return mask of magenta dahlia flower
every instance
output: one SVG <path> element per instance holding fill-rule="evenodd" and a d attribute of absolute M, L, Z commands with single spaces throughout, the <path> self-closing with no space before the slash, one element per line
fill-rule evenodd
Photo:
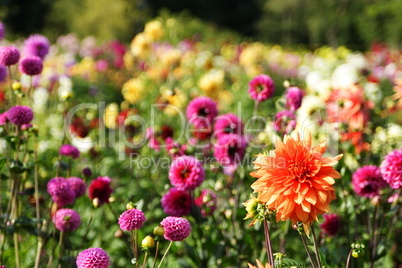
<path fill-rule="evenodd" d="M 86 185 L 83 179 L 82 179 L 78 177 L 69 177 L 71 178 L 67 178 L 67 180 L 69 183 L 72 190 L 73 190 L 75 194 L 75 199 L 84 195 L 86 191 Z"/>
<path fill-rule="evenodd" d="M 66 232 L 69 231 L 73 231 L 77 229 L 81 223 L 81 219 L 79 215 L 75 210 L 67 208 L 63 209 L 58 209 L 53 218 L 53 222 L 54 222 L 56 228 L 60 231 Z"/>
<path fill-rule="evenodd" d="M 59 154 L 62 155 L 73 158 L 74 159 L 78 158 L 80 155 L 80 151 L 74 146 L 69 144 L 65 144 L 61 146 L 59 150 Z"/>
<path fill-rule="evenodd" d="M 296 117 L 294 113 L 290 111 L 286 110 L 285 110 L 278 112 L 275 116 L 275 120 L 273 123 L 273 127 L 275 131 L 282 135 L 291 133 L 296 127 Z"/>
<path fill-rule="evenodd" d="M 204 189 L 203 191 L 202 189 L 200 196 L 195 199 L 194 201 L 196 205 L 200 208 L 202 216 L 205 217 L 212 215 L 215 210 L 216 210 L 217 198 L 215 192 L 209 189 Z"/>
<path fill-rule="evenodd" d="M 1 21 L 0 24 L 0 41 L 4 39 L 5 33 L 5 28 L 3 23 Z"/>
<path fill-rule="evenodd" d="M 37 34 L 29 36 L 25 41 L 24 44 L 24 54 L 27 56 L 36 56 L 42 59 L 43 60 L 48 53 L 49 52 L 50 44 L 47 38 L 44 36 Z"/>
<path fill-rule="evenodd" d="M 295 111 L 301 107 L 302 101 L 304 94 L 302 90 L 300 88 L 296 87 L 289 87 L 286 92 L 285 98 L 286 100 L 286 104 L 290 111 Z"/>
<path fill-rule="evenodd" d="M 367 198 L 372 198 L 379 195 L 379 191 L 387 186 L 386 182 L 383 178 L 378 167 L 373 165 L 366 165 L 356 170 L 353 174 L 352 179 L 352 183 L 353 189 L 357 195 Z"/>
<path fill-rule="evenodd" d="M 261 74 L 253 78 L 249 83 L 249 89 L 248 91 L 251 98 L 258 102 L 261 102 L 266 100 L 272 97 L 275 90 L 275 86 L 273 80 L 269 75 Z"/>
<path fill-rule="evenodd" d="M 0 114 L 0 126 L 5 125 L 8 121 L 7 115 L 7 111 L 5 112 Z"/>
<path fill-rule="evenodd" d="M 27 106 L 26 106 L 17 105 L 12 107 L 8 110 L 6 115 L 8 120 L 13 124 L 19 126 L 26 124 L 28 124 L 32 121 L 34 116 L 33 112 L 31 108 Z"/>
<path fill-rule="evenodd" d="M 162 197 L 161 202 L 164 213 L 171 216 L 177 216 L 177 217 L 189 215 L 191 211 L 191 206 L 192 206 L 190 194 L 186 191 L 180 190 L 174 187 L 171 187 L 168 192 Z"/>
<path fill-rule="evenodd" d="M 7 79 L 7 69 L 4 65 L 0 64 L 0 83 L 5 82 Z"/>
<path fill-rule="evenodd" d="M 187 117 L 190 123 L 197 127 L 202 126 L 209 126 L 211 129 L 215 118 L 217 116 L 218 112 L 217 106 L 216 102 L 211 99 L 207 97 L 201 96 L 203 97 L 197 97 L 192 100 L 188 105 L 186 111 Z"/>
<path fill-rule="evenodd" d="M 227 113 L 218 117 L 215 122 L 214 129 L 214 135 L 218 138 L 219 138 L 226 135 L 231 134 L 243 135 L 244 131 L 244 125 L 240 118 L 235 115 L 231 113 Z"/>
<path fill-rule="evenodd" d="M 65 178 L 59 177 L 55 177 L 50 180 L 47 184 L 47 189 L 48 193 L 52 196 L 52 200 L 60 207 L 73 203 L 75 199 L 75 193 L 71 188 L 69 182 Z"/>
<path fill-rule="evenodd" d="M 131 231 L 135 229 L 140 229 L 143 224 L 146 220 L 144 213 L 139 209 L 134 208 L 125 211 L 121 214 L 118 220 L 118 223 L 122 231 Z"/>
<path fill-rule="evenodd" d="M 203 168 L 201 162 L 192 156 L 181 156 L 174 159 L 171 165 L 169 172 L 169 179 L 172 185 L 181 190 L 193 190 L 202 184 L 205 178 L 205 173 Z"/>
<path fill-rule="evenodd" d="M 43 69 L 43 64 L 42 59 L 36 56 L 27 56 L 20 61 L 19 68 L 20 72 L 21 72 L 27 75 L 32 76 L 36 75 L 41 74 L 41 73 Z"/>
<path fill-rule="evenodd" d="M 189 236 L 191 231 L 191 227 L 189 221 L 183 218 L 179 217 L 168 216 L 160 223 L 164 229 L 164 238 L 170 241 L 182 241 Z"/>
<path fill-rule="evenodd" d="M 109 203 L 109 199 L 113 190 L 110 186 L 111 180 L 109 177 L 97 177 L 96 179 L 92 180 L 92 181 L 88 188 L 88 195 L 91 200 L 93 200 L 97 198 L 99 203 L 99 207 L 105 203 Z"/>
<path fill-rule="evenodd" d="M 78 254 L 76 261 L 77 268 L 108 268 L 110 265 L 110 259 L 107 253 L 101 248 L 88 248 Z"/>
<path fill-rule="evenodd" d="M 384 180 L 389 184 L 392 189 L 401 189 L 402 187 L 402 149 L 397 149 L 387 154 L 384 159 L 380 166 L 380 170 Z"/>
<path fill-rule="evenodd" d="M 232 175 L 236 170 L 239 164 L 243 160 L 246 150 L 247 142 L 244 136 L 241 136 L 233 134 L 231 135 L 227 135 L 220 137 L 214 145 L 214 156 L 219 163 L 224 169 L 224 173 L 228 175 Z"/>
<path fill-rule="evenodd" d="M 10 66 L 15 64 L 18 63 L 19 59 L 20 59 L 20 55 L 19 51 L 16 47 L 12 46 L 7 46 L 5 47 L 0 47 L 0 64 L 7 66 Z"/>
<path fill-rule="evenodd" d="M 320 223 L 320 227 L 323 233 L 329 235 L 329 236 L 333 236 L 338 232 L 340 225 L 341 221 L 340 217 L 336 214 L 334 213 L 330 213 L 332 214 L 325 214 L 323 215 L 324 219 L 324 221 L 321 225 Z"/>

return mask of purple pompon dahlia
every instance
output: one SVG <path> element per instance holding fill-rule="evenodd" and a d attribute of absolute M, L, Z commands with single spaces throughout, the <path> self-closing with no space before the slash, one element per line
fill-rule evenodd
<path fill-rule="evenodd" d="M 118 223 L 122 231 L 131 231 L 135 229 L 140 229 L 143 224 L 146 220 L 144 213 L 139 209 L 134 208 L 125 211 L 121 214 L 118 220 Z"/>
<path fill-rule="evenodd" d="M 266 100 L 272 97 L 275 90 L 275 86 L 273 80 L 269 75 L 261 74 L 253 78 L 249 83 L 249 89 L 248 91 L 251 98 L 258 102 L 261 102 Z"/>
<path fill-rule="evenodd" d="M 108 268 L 110 265 L 110 259 L 107 253 L 101 248 L 89 248 L 79 253 L 77 257 L 76 262 L 77 268 Z"/>
<path fill-rule="evenodd" d="M 71 188 L 69 182 L 65 178 L 59 177 L 55 177 L 50 180 L 47 184 L 47 189 L 48 193 L 52 196 L 52 200 L 60 207 L 73 203 L 75 199 L 75 194 L 73 190 Z"/>
<path fill-rule="evenodd" d="M 44 36 L 37 34 L 29 36 L 25 41 L 24 44 L 24 52 L 25 56 L 36 56 L 42 59 L 43 60 L 48 53 L 49 52 L 50 44 L 47 38 Z"/>
<path fill-rule="evenodd" d="M 340 217 L 336 214 L 334 213 L 330 213 L 332 214 L 325 214 L 323 215 L 324 219 L 324 221 L 320 226 L 321 229 L 323 233 L 329 235 L 329 236 L 333 236 L 338 232 L 340 225 L 341 221 Z"/>
<path fill-rule="evenodd" d="M 168 192 L 162 197 L 161 202 L 164 213 L 171 216 L 177 216 L 177 217 L 189 215 L 191 211 L 191 198 L 190 194 L 186 191 L 179 190 L 174 187 L 170 188 Z"/>
<path fill-rule="evenodd" d="M 78 158 L 80 155 L 80 151 L 74 146 L 69 144 L 65 144 L 61 146 L 59 150 L 59 154 L 62 155 L 73 158 L 74 159 Z"/>
<path fill-rule="evenodd" d="M 227 135 L 220 137 L 214 145 L 214 156 L 219 163 L 223 168 L 225 174 L 229 175 L 233 175 L 237 168 L 239 163 L 241 162 L 244 157 L 246 150 L 247 142 L 244 136 L 241 136 L 233 134 L 231 135 Z"/>
<path fill-rule="evenodd" d="M 109 199 L 113 191 L 114 190 L 110 187 L 111 179 L 108 177 L 97 177 L 96 179 L 92 180 L 88 188 L 88 195 L 91 200 L 94 200 L 96 197 L 97 199 L 99 207 L 105 203 L 109 203 Z"/>
<path fill-rule="evenodd" d="M 273 127 L 275 131 L 282 135 L 291 133 L 296 127 L 296 117 L 294 113 L 290 111 L 286 110 L 282 110 L 284 111 L 279 111 L 275 116 L 275 120 L 273 123 Z"/>
<path fill-rule="evenodd" d="M 3 23 L 1 21 L 0 24 L 0 41 L 4 39 L 5 35 L 5 27 Z"/>
<path fill-rule="evenodd" d="M 207 97 L 201 96 L 203 97 L 197 97 L 192 100 L 188 105 L 186 111 L 187 117 L 190 123 L 197 127 L 203 126 L 209 126 L 211 129 L 215 118 L 217 116 L 218 112 L 217 106 L 216 102 L 211 99 Z"/>
<path fill-rule="evenodd" d="M 73 231 L 77 229 L 81 223 L 81 219 L 79 215 L 75 210 L 67 208 L 63 209 L 59 209 L 55 214 L 53 217 L 53 221 L 55 225 L 56 228 L 60 231 L 66 232 Z"/>
<path fill-rule="evenodd" d="M 27 106 L 23 106 L 17 105 L 12 107 L 8 110 L 6 115 L 8 120 L 13 124 L 19 126 L 26 124 L 28 124 L 32 121 L 34 116 L 33 112 L 31 108 Z"/>
<path fill-rule="evenodd" d="M 7 69 L 4 65 L 0 64 L 0 83 L 5 82 L 7 79 Z"/>
<path fill-rule="evenodd" d="M 204 189 L 203 191 L 202 189 L 200 196 L 195 199 L 194 201 L 196 205 L 200 208 L 202 216 L 205 217 L 212 215 L 215 210 L 216 210 L 217 198 L 215 192 L 209 189 Z"/>
<path fill-rule="evenodd" d="M 202 184 L 205 178 L 205 173 L 201 163 L 199 160 L 192 156 L 181 156 L 174 159 L 171 165 L 169 172 L 169 179 L 172 185 L 181 190 L 193 190 Z"/>
<path fill-rule="evenodd" d="M 384 159 L 380 166 L 380 170 L 384 180 L 389 184 L 392 189 L 401 189 L 402 187 L 402 149 L 397 149 L 387 154 Z"/>
<path fill-rule="evenodd" d="M 5 125 L 8 121 L 7 115 L 7 111 L 5 112 L 0 114 L 0 126 Z"/>
<path fill-rule="evenodd" d="M 37 75 L 41 73 L 43 69 L 43 64 L 42 59 L 36 56 L 27 56 L 20 61 L 19 68 L 20 72 L 21 72 L 27 75 L 32 76 Z"/>
<path fill-rule="evenodd" d="M 12 46 L 7 46 L 5 47 L 0 47 L 0 64 L 7 66 L 10 66 L 15 64 L 18 63 L 19 59 L 20 59 L 20 55 L 19 51 L 16 47 Z"/>
<path fill-rule="evenodd" d="M 75 199 L 84 195 L 86 191 L 86 185 L 83 179 L 82 179 L 78 177 L 69 177 L 71 178 L 67 178 L 67 180 L 69 183 L 72 190 L 73 190 L 75 194 Z"/>
<path fill-rule="evenodd" d="M 289 87 L 287 90 L 285 98 L 286 98 L 286 104 L 288 108 L 292 111 L 295 111 L 300 108 L 304 94 L 302 90 L 300 88 L 296 87 Z"/>
<path fill-rule="evenodd" d="M 379 195 L 379 191 L 387 186 L 386 182 L 383 178 L 378 167 L 373 165 L 367 165 L 358 169 L 353 173 L 352 180 L 352 184 L 354 192 L 358 195 L 367 198 L 372 198 Z"/>
<path fill-rule="evenodd" d="M 160 223 L 164 229 L 164 238 L 170 241 L 182 241 L 189 236 L 191 231 L 191 227 L 189 221 L 183 218 L 179 217 L 168 216 Z"/>
<path fill-rule="evenodd" d="M 218 117 L 215 122 L 214 129 L 214 135 L 218 138 L 219 138 L 226 135 L 232 134 L 243 135 L 244 131 L 244 125 L 240 118 L 235 115 L 231 113 L 227 113 Z"/>

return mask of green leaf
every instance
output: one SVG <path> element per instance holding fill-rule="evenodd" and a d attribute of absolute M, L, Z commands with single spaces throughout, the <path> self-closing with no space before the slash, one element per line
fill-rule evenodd
<path fill-rule="evenodd" d="M 288 268 L 286 267 L 293 268 L 307 268 L 308 266 L 295 260 L 291 259 L 284 258 L 279 261 L 276 260 L 275 263 L 276 266 L 279 266 L 283 268 Z"/>

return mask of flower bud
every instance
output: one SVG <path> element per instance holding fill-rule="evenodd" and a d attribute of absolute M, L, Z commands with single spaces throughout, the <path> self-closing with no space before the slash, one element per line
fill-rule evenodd
<path fill-rule="evenodd" d="M 156 236 L 160 236 L 160 237 L 164 235 L 165 231 L 163 227 L 159 225 L 160 226 L 155 227 L 153 231 L 153 234 Z"/>
<path fill-rule="evenodd" d="M 13 81 L 12 88 L 13 90 L 18 91 L 16 90 L 21 90 L 22 86 L 22 84 L 20 82 L 16 81 L 14 83 Z"/>
<path fill-rule="evenodd" d="M 142 240 L 141 244 L 143 249 L 149 249 L 154 247 L 155 246 L 155 242 L 154 238 L 149 235 L 147 236 Z"/>
<path fill-rule="evenodd" d="M 128 210 L 136 208 L 136 206 L 130 201 L 131 202 L 127 203 L 126 208 Z"/>
<path fill-rule="evenodd" d="M 100 206 L 100 201 L 97 197 L 93 199 L 93 206 L 96 208 Z"/>

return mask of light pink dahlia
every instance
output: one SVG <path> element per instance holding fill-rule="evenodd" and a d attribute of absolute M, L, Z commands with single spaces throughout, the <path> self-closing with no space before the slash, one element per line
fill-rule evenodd
<path fill-rule="evenodd" d="M 89 248 L 79 253 L 77 257 L 76 262 L 77 268 L 108 268 L 110 265 L 110 259 L 107 253 L 101 248 Z"/>
<path fill-rule="evenodd" d="M 182 156 L 175 158 L 171 165 L 169 172 L 169 179 L 172 185 L 181 190 L 193 190 L 201 185 L 205 178 L 205 173 L 203 168 L 201 162 L 192 156 Z"/>
<path fill-rule="evenodd" d="M 402 185 L 402 149 L 397 149 L 387 154 L 384 159 L 380 166 L 380 170 L 384 180 L 389 184 L 391 188 L 396 189 L 401 189 Z"/>
<path fill-rule="evenodd" d="M 125 211 L 121 214 L 118 220 L 118 223 L 120 227 L 123 231 L 131 231 L 135 229 L 140 229 L 143 224 L 146 220 L 144 213 L 139 209 L 134 208 Z"/>
<path fill-rule="evenodd" d="M 166 240 L 173 241 L 181 241 L 188 237 L 189 236 L 191 231 L 191 227 L 189 221 L 183 218 L 179 217 L 168 216 L 159 223 L 163 226 L 165 233 L 164 231 L 164 236 Z"/>
<path fill-rule="evenodd" d="M 64 209 L 59 209 L 55 214 L 53 218 L 53 221 L 57 229 L 64 232 L 68 231 L 72 231 L 76 230 L 79 226 L 81 222 L 80 216 L 79 215 L 75 210 L 66 208 Z"/>

